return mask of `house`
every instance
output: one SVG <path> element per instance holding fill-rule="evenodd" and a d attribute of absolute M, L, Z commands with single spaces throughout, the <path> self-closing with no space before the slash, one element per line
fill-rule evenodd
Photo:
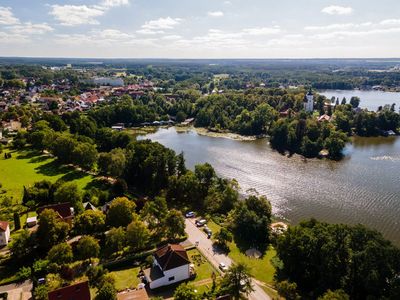
<path fill-rule="evenodd" d="M 48 299 L 51 300 L 89 300 L 91 299 L 88 281 L 85 281 L 55 290 L 48 293 Z"/>
<path fill-rule="evenodd" d="M 117 295 L 117 299 L 120 300 L 147 300 L 149 299 L 146 289 L 137 289 L 139 290 L 126 291 L 122 292 Z"/>
<path fill-rule="evenodd" d="M 4 246 L 8 245 L 8 244 L 10 237 L 10 227 L 8 222 L 4 221 L 0 221 L 0 246 Z"/>
<path fill-rule="evenodd" d="M 33 227 L 37 225 L 37 217 L 35 216 L 31 217 L 28 217 L 26 221 L 27 228 L 28 227 Z"/>
<path fill-rule="evenodd" d="M 54 211 L 58 213 L 59 217 L 64 221 L 68 223 L 71 223 L 73 218 L 73 208 L 72 208 L 70 203 L 68 202 L 64 203 L 62 203 L 49 205 L 40 207 L 37 211 L 38 215 L 40 215 L 43 210 L 48 209 L 54 210 Z"/>
<path fill-rule="evenodd" d="M 88 202 L 86 202 L 82 203 L 83 206 L 85 211 L 88 210 L 96 211 L 98 210 L 92 203 Z"/>
<path fill-rule="evenodd" d="M 331 118 L 329 115 L 325 114 L 324 114 L 319 117 L 318 118 L 318 122 L 328 122 L 332 119 Z"/>
<path fill-rule="evenodd" d="M 145 279 L 149 285 L 150 289 L 154 289 L 176 283 L 190 278 L 191 274 L 190 262 L 186 250 L 181 245 L 171 244 L 167 244 L 157 249 L 154 254 L 154 259 L 152 267 L 145 270 L 144 269 Z"/>

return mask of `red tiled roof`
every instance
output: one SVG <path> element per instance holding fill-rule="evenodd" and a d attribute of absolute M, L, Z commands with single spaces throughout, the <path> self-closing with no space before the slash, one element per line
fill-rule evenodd
<path fill-rule="evenodd" d="M 185 249 L 180 245 L 170 244 L 164 246 L 159 248 L 154 254 L 155 258 L 162 269 L 164 271 L 179 267 L 190 263 L 188 256 Z"/>
<path fill-rule="evenodd" d="M 58 289 L 48 293 L 48 296 L 49 300 L 90 300 L 90 293 L 89 286 L 87 281 L 86 281 L 84 282 L 83 282 L 72 285 Z"/>
<path fill-rule="evenodd" d="M 65 203 L 55 204 L 45 206 L 38 208 L 37 212 L 38 212 L 39 216 L 41 212 L 45 209 L 51 209 L 58 213 L 63 220 L 64 218 L 64 220 L 72 218 L 71 209 L 71 204 L 68 202 Z"/>
<path fill-rule="evenodd" d="M 117 297 L 118 300 L 145 300 L 149 299 L 148 295 L 145 289 L 138 289 L 140 290 L 136 290 L 127 292 L 123 292 L 118 294 Z"/>
<path fill-rule="evenodd" d="M 0 230 L 2 231 L 6 231 L 8 226 L 9 226 L 9 223 L 5 221 L 0 221 Z"/>

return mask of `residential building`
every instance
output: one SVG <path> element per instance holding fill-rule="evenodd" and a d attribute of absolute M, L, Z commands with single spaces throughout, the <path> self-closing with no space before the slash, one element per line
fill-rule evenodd
<path fill-rule="evenodd" d="M 65 202 L 67 203 L 62 203 L 49 205 L 40 207 L 37 211 L 38 215 L 39 215 L 46 209 L 50 209 L 55 211 L 63 221 L 64 221 L 71 224 L 74 216 L 74 211 L 69 202 Z"/>
<path fill-rule="evenodd" d="M 172 284 L 189 279 L 191 275 L 190 261 L 186 251 L 181 245 L 172 244 L 168 244 L 159 248 L 155 251 L 153 265 L 151 268 L 144 270 L 145 277 L 150 289 L 154 289 Z"/>
<path fill-rule="evenodd" d="M 4 221 L 0 221 L 0 246 L 4 246 L 8 245 L 8 244 L 10 237 L 10 227 L 8 222 Z"/>
<path fill-rule="evenodd" d="M 88 281 L 84 281 L 86 282 L 82 282 L 65 287 L 52 291 L 48 293 L 48 299 L 51 300 L 89 300 L 91 299 L 90 295 L 90 291 Z"/>

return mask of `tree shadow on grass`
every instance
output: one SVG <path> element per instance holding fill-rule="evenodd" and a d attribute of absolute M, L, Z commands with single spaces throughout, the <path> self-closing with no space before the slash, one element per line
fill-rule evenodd
<path fill-rule="evenodd" d="M 88 175 L 84 172 L 80 171 L 71 171 L 60 178 L 60 180 L 65 181 L 65 182 L 77 180 L 82 178 Z"/>
<path fill-rule="evenodd" d="M 234 235 L 234 241 L 237 247 L 240 251 L 241 253 L 245 254 L 246 251 L 250 249 L 254 248 L 261 252 L 262 255 L 261 258 L 263 257 L 268 249 L 268 244 L 256 243 L 258 244 L 251 243 L 245 240 L 237 235 Z"/>
<path fill-rule="evenodd" d="M 51 162 L 41 165 L 34 169 L 40 174 L 47 176 L 55 176 L 69 173 L 74 170 L 71 167 L 62 165 L 59 162 L 55 161 L 51 161 Z"/>
<path fill-rule="evenodd" d="M 40 163 L 46 161 L 50 159 L 50 157 L 45 155 L 39 155 L 41 156 L 37 156 L 30 159 L 29 163 Z"/>
<path fill-rule="evenodd" d="M 11 151 L 12 154 L 19 154 L 16 157 L 16 159 L 32 159 L 39 156 L 42 156 L 42 153 L 38 151 L 34 150 L 24 150 L 20 152 L 16 150 L 15 151 Z"/>
<path fill-rule="evenodd" d="M 110 189 L 112 185 L 108 182 L 106 180 L 98 179 L 95 178 L 84 187 L 85 190 L 89 190 L 93 188 L 95 188 L 101 190 L 108 190 Z"/>

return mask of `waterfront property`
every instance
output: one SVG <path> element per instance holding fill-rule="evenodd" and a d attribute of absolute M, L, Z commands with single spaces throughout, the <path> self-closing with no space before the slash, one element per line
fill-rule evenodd
<path fill-rule="evenodd" d="M 151 289 L 155 289 L 160 287 L 169 285 L 189 279 L 191 274 L 190 265 L 190 261 L 186 251 L 181 245 L 169 244 L 158 248 L 154 255 L 154 259 L 152 267 L 144 270 L 145 277 Z"/>

